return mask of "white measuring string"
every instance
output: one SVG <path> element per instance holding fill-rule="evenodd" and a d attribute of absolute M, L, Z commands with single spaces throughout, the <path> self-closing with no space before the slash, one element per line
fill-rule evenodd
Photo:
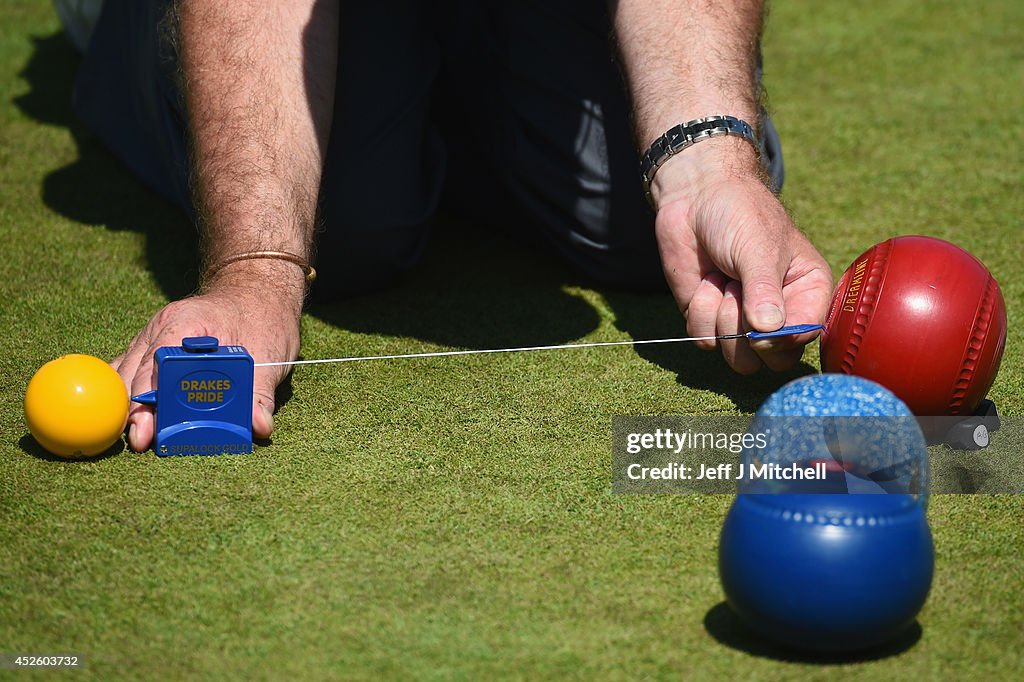
<path fill-rule="evenodd" d="M 675 343 L 708 340 L 720 340 L 746 337 L 744 335 L 724 335 L 720 336 L 705 336 L 605 342 L 594 342 L 570 344 L 517 347 L 507 348 L 462 350 L 352 357 L 254 363 L 255 367 L 286 366 L 383 360 L 440 357 L 487 354 L 569 349 L 616 346 Z"/>

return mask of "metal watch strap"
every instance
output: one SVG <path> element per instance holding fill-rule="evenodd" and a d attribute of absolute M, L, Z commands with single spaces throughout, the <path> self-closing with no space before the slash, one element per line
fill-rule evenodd
<path fill-rule="evenodd" d="M 650 185 L 659 168 L 672 156 L 704 139 L 721 135 L 731 135 L 741 137 L 747 140 L 758 150 L 758 142 L 749 123 L 735 117 L 726 115 L 716 115 L 697 119 L 673 127 L 655 141 L 642 157 L 640 167 L 644 190 L 649 202 L 652 201 Z"/>

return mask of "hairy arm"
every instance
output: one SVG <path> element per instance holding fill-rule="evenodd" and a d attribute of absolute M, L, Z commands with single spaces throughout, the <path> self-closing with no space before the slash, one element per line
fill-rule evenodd
<path fill-rule="evenodd" d="M 758 0 L 620 0 L 615 3 L 614 22 L 623 67 L 632 96 L 638 141 L 644 150 L 667 130 L 678 123 L 713 114 L 730 114 L 756 125 L 759 87 L 755 80 L 758 50 L 762 25 L 763 3 Z M 751 161 L 754 157 L 748 144 L 731 144 L 738 160 Z"/>
<path fill-rule="evenodd" d="M 338 38 L 338 0 L 291 0 L 287 2 L 182 0 L 176 5 L 181 84 L 188 114 L 195 205 L 200 216 L 203 253 L 207 268 L 237 254 L 260 250 L 283 251 L 310 258 L 319 186 L 333 108 Z M 238 260 L 205 276 L 198 295 L 172 303 L 157 313 L 113 364 L 135 395 L 153 388 L 153 354 L 158 346 L 179 344 L 183 336 L 211 334 L 223 342 L 245 345 L 258 361 L 294 360 L 299 350 L 299 321 L 305 293 L 304 270 L 287 260 Z M 287 373 L 281 367 L 256 369 L 252 428 L 258 437 L 270 436 L 275 388 Z M 147 449 L 153 437 L 153 415 L 150 409 L 134 404 L 129 419 L 129 445 L 135 450 Z"/>
<path fill-rule="evenodd" d="M 274 2 L 187 0 L 180 7 L 181 71 L 191 134 L 196 203 L 203 223 L 205 256 L 211 264 L 235 254 L 260 249 L 284 250 L 307 258 L 310 254 L 317 196 L 332 111 L 338 18 L 328 24 L 323 17 L 314 17 L 314 0 Z M 300 304 L 302 299 L 302 272 L 294 266 L 282 269 L 279 283 Z M 242 261 L 235 270 L 267 263 Z"/>
<path fill-rule="evenodd" d="M 774 330 L 786 323 L 821 322 L 831 293 L 831 275 L 826 263 L 793 223 L 778 200 L 765 185 L 756 150 L 747 141 L 729 136 L 704 140 L 668 160 L 654 177 L 651 190 L 657 212 L 655 228 L 666 278 L 693 335 L 733 334 L 753 330 Z M 633 105 L 638 146 L 643 151 L 673 125 L 710 115 L 725 114 L 745 120 L 757 129 L 759 88 L 756 72 L 764 5 L 756 0 L 620 0 L 612 3 L 613 20 L 623 68 Z M 758 343 L 755 348 L 744 340 L 700 344 L 708 349 L 720 346 L 729 364 L 743 373 L 756 371 L 762 364 L 781 370 L 795 363 L 814 334 Z"/>

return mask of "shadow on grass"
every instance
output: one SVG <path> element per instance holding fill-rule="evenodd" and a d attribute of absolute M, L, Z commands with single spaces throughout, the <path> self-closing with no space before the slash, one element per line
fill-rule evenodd
<path fill-rule="evenodd" d="M 393 287 L 377 293 L 328 304 L 315 304 L 309 312 L 339 327 L 362 333 L 418 338 L 445 346 L 479 349 L 501 347 L 560 344 L 583 337 L 600 325 L 599 315 L 589 303 L 566 292 L 566 272 L 552 257 L 536 253 L 499 232 L 475 230 L 469 222 L 440 215 L 420 265 Z"/>
<path fill-rule="evenodd" d="M 589 303 L 566 292 L 565 287 L 576 283 L 562 262 L 497 231 L 477 229 L 475 224 L 441 217 L 419 268 L 386 291 L 333 304 L 312 304 L 309 313 L 342 328 L 362 333 L 409 337 L 461 349 L 560 344 L 581 338 L 597 328 L 601 318 Z M 55 211 L 72 220 L 117 231 L 130 230 L 144 234 L 147 265 L 157 285 L 171 301 L 192 293 L 198 278 L 198 239 L 188 217 L 129 174 L 75 118 L 71 107 L 72 87 L 81 58 L 61 32 L 34 39 L 36 49 L 21 74 L 32 88 L 14 102 L 26 114 L 41 122 L 69 128 L 80 154 L 76 162 L 52 172 L 43 180 L 43 200 Z M 753 412 L 766 396 L 792 378 L 815 371 L 804 363 L 791 372 L 777 374 L 765 371 L 752 378 L 733 374 L 717 353 L 706 353 L 686 344 L 635 347 L 641 357 L 676 374 L 680 385 L 726 394 L 741 411 Z M 615 315 L 617 327 L 636 340 L 682 335 L 686 326 L 668 292 L 647 294 L 603 292 Z M 278 405 L 288 400 L 282 393 Z"/>
<path fill-rule="evenodd" d="M 681 385 L 720 393 L 729 397 L 740 411 L 754 412 L 769 395 L 786 383 L 798 377 L 817 372 L 815 368 L 803 361 L 787 372 L 772 372 L 764 369 L 754 376 L 743 376 L 732 371 L 725 362 L 720 353 L 703 351 L 692 344 L 654 344 L 635 347 L 638 354 L 648 361 L 674 373 Z M 685 323 L 671 295 L 620 293 L 609 292 L 604 296 L 616 315 L 616 326 L 634 339 L 667 338 L 686 335 Z"/>
<path fill-rule="evenodd" d="M 903 653 L 913 647 L 920 639 L 923 633 L 920 624 L 916 621 L 902 634 L 894 640 L 878 646 L 854 652 L 824 653 L 788 648 L 770 642 L 748 628 L 725 602 L 720 602 L 707 612 L 704 619 L 705 630 L 718 642 L 731 648 L 745 652 L 754 656 L 782 661 L 827 665 L 857 663 L 883 659 Z"/>
<path fill-rule="evenodd" d="M 183 213 L 150 190 L 121 166 L 74 116 L 71 100 L 73 84 L 82 58 L 60 30 L 51 36 L 33 38 L 35 48 L 29 61 L 20 74 L 30 84 L 30 91 L 15 98 L 14 103 L 23 113 L 43 123 L 67 128 L 75 140 L 80 158 L 71 164 L 53 171 L 42 182 L 42 197 L 47 206 L 68 219 L 90 225 L 100 225 L 115 231 L 132 231 L 144 234 L 147 265 L 158 286 L 172 299 L 181 298 L 194 291 L 198 276 L 198 234 Z"/>
<path fill-rule="evenodd" d="M 18 446 L 25 453 L 43 461 L 71 464 L 82 462 L 97 462 L 120 454 L 125 451 L 126 446 L 123 438 L 119 438 L 111 447 L 96 456 L 79 458 L 67 458 L 56 456 L 42 448 L 39 444 L 29 433 L 19 439 Z"/>

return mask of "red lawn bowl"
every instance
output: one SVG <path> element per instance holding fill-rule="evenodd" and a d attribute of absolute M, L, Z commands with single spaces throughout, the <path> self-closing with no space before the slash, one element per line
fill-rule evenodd
<path fill-rule="evenodd" d="M 949 416 L 973 414 L 995 380 L 1005 345 L 1007 326 L 1005 306 L 999 285 L 982 262 L 962 248 L 940 239 L 921 236 L 902 236 L 877 244 L 858 257 L 844 273 L 834 294 L 821 341 L 821 371 L 851 374 L 873 380 L 891 390 L 918 416 Z"/>

